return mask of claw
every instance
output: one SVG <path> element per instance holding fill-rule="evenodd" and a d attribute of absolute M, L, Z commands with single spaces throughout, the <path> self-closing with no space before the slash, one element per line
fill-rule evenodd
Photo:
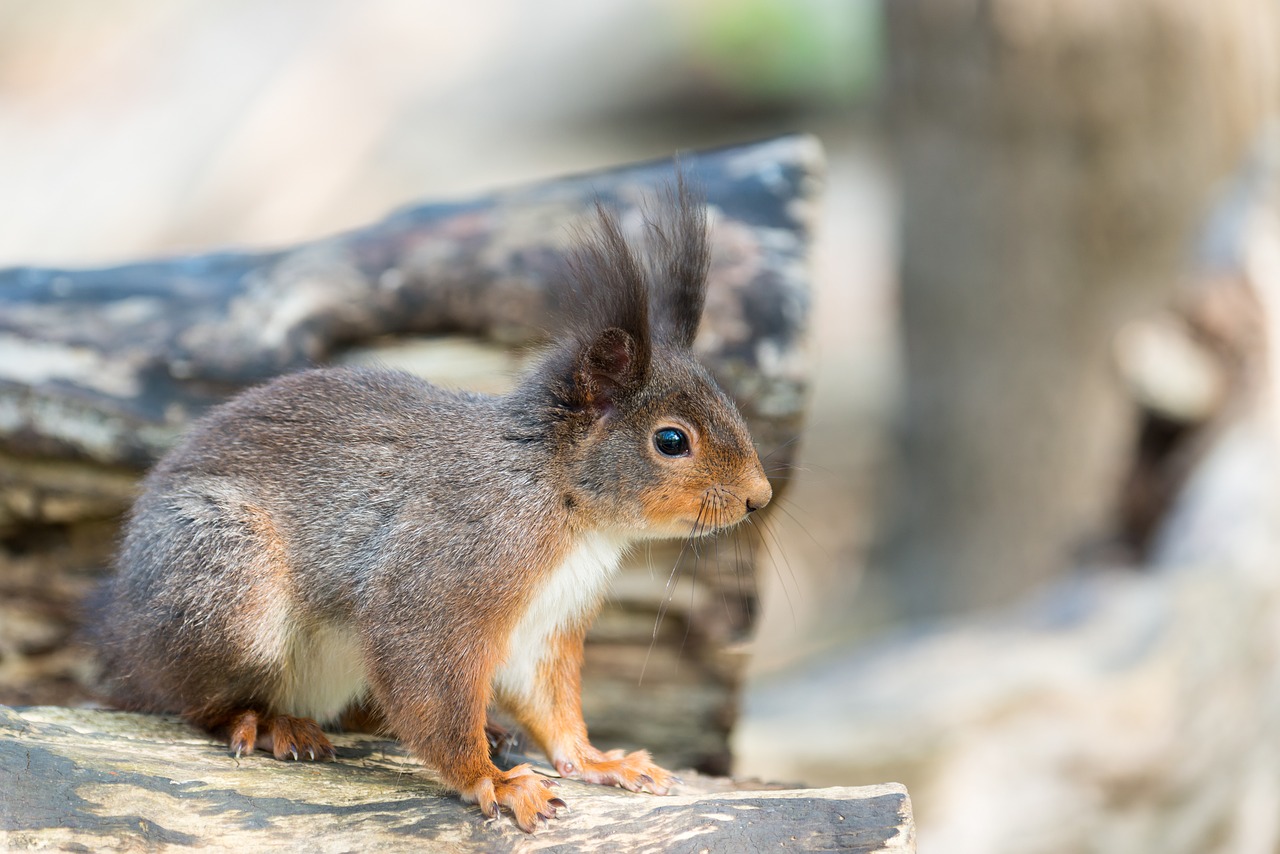
<path fill-rule="evenodd" d="M 560 798 L 556 797 L 549 800 L 548 804 L 555 808 L 560 809 L 567 808 L 566 802 Z"/>
<path fill-rule="evenodd" d="M 550 778 L 545 778 L 540 781 L 544 787 L 550 788 L 559 787 L 561 784 L 557 781 Z"/>
<path fill-rule="evenodd" d="M 333 756 L 332 744 L 314 720 L 307 718 L 299 718 L 286 715 L 277 715 L 269 720 L 270 739 L 274 755 L 281 760 L 298 762 L 308 758 L 312 761 Z"/>

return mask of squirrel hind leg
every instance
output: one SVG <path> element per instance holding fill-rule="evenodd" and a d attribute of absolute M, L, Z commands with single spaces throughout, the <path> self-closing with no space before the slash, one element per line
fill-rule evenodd
<path fill-rule="evenodd" d="M 390 735 L 391 731 L 385 717 L 380 708 L 367 699 L 360 699 L 352 702 L 338 717 L 338 726 L 341 731 L 348 732 L 364 733 L 374 735 Z"/>

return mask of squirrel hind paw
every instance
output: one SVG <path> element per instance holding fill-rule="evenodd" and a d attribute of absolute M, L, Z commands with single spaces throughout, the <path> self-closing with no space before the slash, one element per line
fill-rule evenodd
<path fill-rule="evenodd" d="M 518 827 L 526 833 L 532 833 L 538 826 L 557 816 L 557 811 L 566 807 L 566 803 L 555 793 L 553 782 L 533 772 L 529 764 L 522 764 L 505 772 L 495 769 L 491 775 L 482 777 L 471 785 L 458 789 L 464 802 L 477 804 L 482 812 L 489 818 L 498 818 L 501 806 L 510 811 Z"/>
<path fill-rule="evenodd" d="M 272 752 L 277 759 L 299 761 L 321 761 L 333 759 L 336 754 L 333 745 L 313 719 L 279 715 L 271 720 L 269 729 Z"/>
<path fill-rule="evenodd" d="M 335 749 L 315 720 L 284 715 L 266 716 L 250 709 L 232 714 L 226 727 L 229 752 L 238 759 L 259 749 L 271 751 L 278 760 L 319 761 L 335 758 Z"/>

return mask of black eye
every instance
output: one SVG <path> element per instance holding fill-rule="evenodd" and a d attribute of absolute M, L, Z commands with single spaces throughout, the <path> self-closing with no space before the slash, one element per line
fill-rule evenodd
<path fill-rule="evenodd" d="M 680 456 L 686 454 L 689 450 L 689 440 L 685 433 L 679 429 L 667 427 L 656 431 L 654 435 L 654 446 L 663 454 L 669 456 Z"/>

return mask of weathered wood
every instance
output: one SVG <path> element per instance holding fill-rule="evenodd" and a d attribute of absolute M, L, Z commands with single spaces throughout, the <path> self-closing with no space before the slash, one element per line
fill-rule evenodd
<path fill-rule="evenodd" d="M 10 709 L 0 706 L 0 846 L 9 851 L 45 848 L 127 851 L 150 851 L 195 846 L 214 851 L 352 851 L 418 849 L 461 851 L 782 851 L 914 852 L 912 808 L 906 789 L 895 784 L 858 788 L 785 790 L 687 774 L 673 795 L 660 798 L 562 780 L 561 795 L 571 807 L 533 836 L 526 836 L 505 816 L 493 822 L 445 791 L 427 769 L 412 762 L 397 744 L 362 736 L 338 736 L 334 763 L 285 763 L 257 753 L 236 762 L 222 747 L 176 720 L 133 714 L 51 708 Z"/>
<path fill-rule="evenodd" d="M 0 703 L 76 703 L 88 698 L 85 656 L 69 645 L 80 603 L 109 563 L 117 525 L 139 475 L 205 407 L 266 376 L 320 361 L 382 361 L 407 368 L 443 384 L 495 392 L 507 388 L 528 352 L 574 308 L 566 302 L 566 256 L 597 198 L 620 207 L 625 229 L 643 229 L 638 207 L 672 176 L 669 161 L 554 181 L 466 202 L 412 207 L 368 228 L 272 252 L 230 252 L 82 271 L 20 269 L 0 271 Z M 588 644 L 583 702 L 594 737 L 602 746 L 649 747 L 665 762 L 723 773 L 730 767 L 728 737 L 736 716 L 737 690 L 756 605 L 755 556 L 758 546 L 749 528 L 701 556 L 660 545 L 641 551 L 625 568 Z M 695 348 L 744 411 L 771 472 L 784 469 L 794 451 L 805 399 L 809 236 L 821 166 L 821 150 L 811 137 L 789 137 L 753 145 L 687 155 L 682 166 L 705 189 L 713 225 L 708 309 Z M 668 614 L 655 631 L 657 611 Z"/>
<path fill-rule="evenodd" d="M 644 228 L 637 209 L 672 177 L 669 160 L 540 184 L 469 201 L 411 207 L 367 228 L 272 252 L 224 252 L 96 270 L 13 269 L 0 271 L 0 451 L 141 467 L 155 460 L 192 416 L 241 387 L 327 359 L 345 346 L 387 335 L 467 333 L 517 347 L 537 342 L 573 311 L 567 286 L 567 252 L 598 201 L 621 208 L 625 227 L 638 237 Z M 684 169 L 702 186 L 714 214 L 713 258 L 708 309 L 696 349 L 746 411 L 766 447 L 791 437 L 802 413 L 806 371 L 800 350 L 807 316 L 806 252 L 820 153 L 812 137 L 789 137 L 758 145 L 693 154 L 683 160 Z"/>

